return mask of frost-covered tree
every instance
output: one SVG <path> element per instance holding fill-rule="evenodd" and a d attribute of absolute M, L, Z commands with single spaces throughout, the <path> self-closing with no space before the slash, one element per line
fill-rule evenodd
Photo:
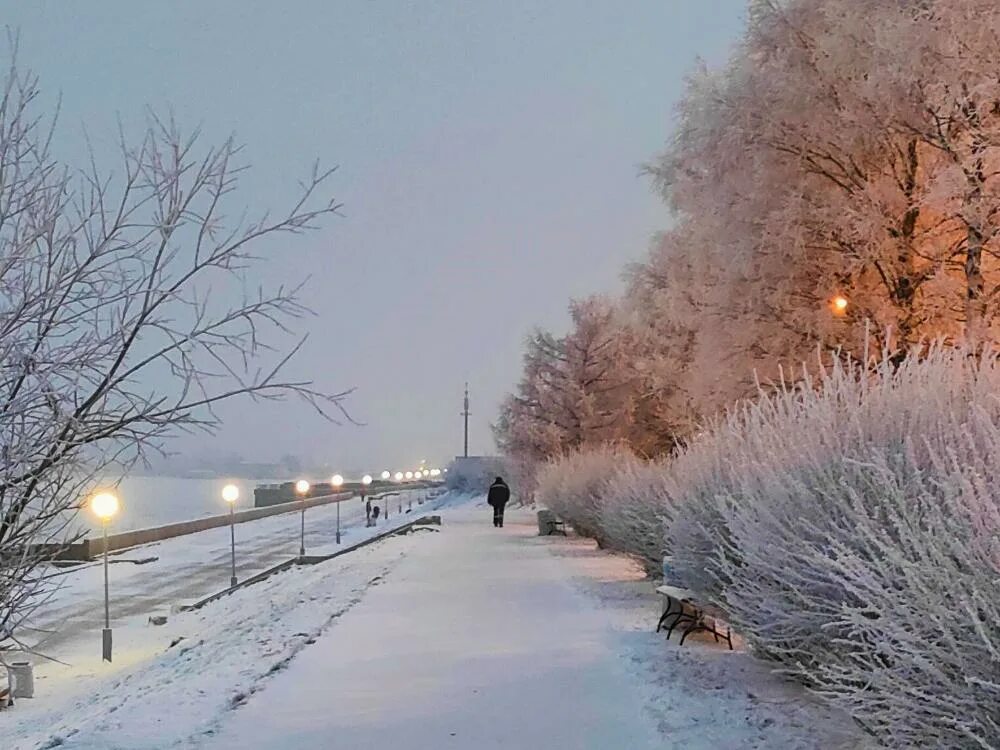
<path fill-rule="evenodd" d="M 697 390 L 692 365 L 696 341 L 694 289 L 698 289 L 688 269 L 662 248 L 683 241 L 683 227 L 658 235 L 646 260 L 630 265 L 626 272 L 627 289 L 622 303 L 623 323 L 630 331 L 635 379 L 634 411 L 627 442 L 638 455 L 651 458 L 668 454 L 695 429 L 700 417 L 694 403 L 694 394 Z M 710 370 L 700 374 L 701 382 L 714 379 L 717 374 Z"/>
<path fill-rule="evenodd" d="M 572 302 L 570 306 L 571 330 L 564 336 L 558 337 L 539 329 L 527 340 L 523 375 L 515 392 L 504 401 L 495 429 L 497 443 L 503 453 L 528 468 L 556 455 L 587 445 L 599 445 L 624 439 L 628 435 L 636 390 L 629 333 L 621 324 L 618 309 L 604 298 L 594 297 Z"/>
<path fill-rule="evenodd" d="M 651 169 L 684 230 L 676 240 L 658 245 L 649 261 L 662 277 L 684 278 L 663 290 L 664 297 L 693 299 L 691 305 L 673 303 L 676 325 L 695 331 L 691 355 L 694 392 L 701 411 L 712 411 L 754 392 L 754 376 L 767 380 L 811 357 L 817 347 L 859 355 L 872 344 L 900 351 L 933 336 L 991 338 L 997 295 L 996 241 L 997 87 L 990 57 L 1000 23 L 997 6 L 989 1 L 886 3 L 875 0 L 761 0 L 752 4 L 748 34 L 723 70 L 697 70 L 680 109 L 677 133 Z M 846 311 L 830 306 L 836 297 L 846 298 Z"/>
<path fill-rule="evenodd" d="M 49 149 L 53 125 L 39 112 L 37 79 L 12 66 L 3 81 L 0 102 L 0 641 L 19 638 L 51 581 L 42 567 L 51 551 L 74 538 L 74 516 L 97 482 L 126 469 L 180 430 L 211 430 L 219 424 L 213 407 L 232 398 L 274 399 L 296 394 L 320 410 L 339 409 L 343 395 L 324 395 L 306 381 L 283 376 L 284 365 L 299 346 L 274 350 L 275 336 L 304 312 L 295 289 L 247 289 L 244 273 L 268 236 L 300 234 L 338 209 L 323 195 L 328 172 L 314 169 L 289 209 L 242 222 L 232 203 L 242 169 L 238 147 L 231 139 L 210 147 L 195 134 L 185 135 L 173 122 L 151 116 L 147 134 L 133 146 L 122 140 L 120 172 L 105 175 L 91 159 L 82 170 L 58 162 Z"/>

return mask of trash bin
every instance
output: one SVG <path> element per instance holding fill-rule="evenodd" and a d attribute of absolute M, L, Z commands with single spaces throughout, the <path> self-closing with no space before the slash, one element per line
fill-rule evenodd
<path fill-rule="evenodd" d="M 674 574 L 672 562 L 672 556 L 663 556 L 662 561 L 662 575 L 664 583 L 668 584 L 674 581 Z"/>
<path fill-rule="evenodd" d="M 8 682 L 13 698 L 33 698 L 33 668 L 30 662 L 24 661 L 18 662 L 13 662 L 7 666 L 8 674 Z"/>

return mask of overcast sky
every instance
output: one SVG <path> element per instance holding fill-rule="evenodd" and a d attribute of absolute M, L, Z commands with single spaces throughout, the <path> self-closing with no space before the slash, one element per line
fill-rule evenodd
<path fill-rule="evenodd" d="M 461 397 L 466 379 L 472 390 L 471 449 L 475 454 L 493 451 L 490 428 L 499 400 L 518 380 L 522 341 L 534 325 L 561 329 L 569 297 L 618 290 L 621 267 L 644 252 L 650 236 L 669 220 L 638 168 L 662 147 L 673 125 L 673 108 L 697 56 L 716 62 L 724 59 L 742 28 L 745 0 L 535 0 L 425 0 L 138 2 L 128 0 L 3 2 L 3 21 L 20 32 L 21 63 L 37 72 L 50 99 L 62 96 L 58 147 L 67 160 L 79 153 L 84 125 L 101 153 L 110 147 L 117 117 L 138 134 L 145 105 L 173 108 L 182 124 L 203 125 L 210 140 L 235 131 L 253 167 L 239 200 L 252 208 L 286 204 L 313 158 L 340 166 L 332 185 L 345 214 L 281 253 L 281 260 L 262 269 L 273 281 L 310 276 L 306 299 L 318 314 L 301 325 L 311 336 L 290 370 L 331 391 L 356 386 L 349 409 L 364 426 L 332 426 L 294 405 L 225 408 L 225 427 L 215 439 L 185 438 L 172 447 L 185 452 L 233 450 L 259 461 L 293 452 L 365 470 L 445 459 L 461 451 Z"/>

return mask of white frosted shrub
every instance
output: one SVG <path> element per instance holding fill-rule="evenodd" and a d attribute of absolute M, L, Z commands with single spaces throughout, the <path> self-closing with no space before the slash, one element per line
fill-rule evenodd
<path fill-rule="evenodd" d="M 536 497 L 539 502 L 552 510 L 569 523 L 581 535 L 593 538 L 602 546 L 606 546 L 607 537 L 602 526 L 601 506 L 607 496 L 606 489 L 609 482 L 622 467 L 636 460 L 630 453 L 614 445 L 580 450 L 550 461 L 538 471 Z"/>
<path fill-rule="evenodd" d="M 672 559 L 673 574 L 677 582 L 694 592 L 699 600 L 725 608 L 724 590 L 728 580 L 728 570 L 738 565 L 738 554 L 728 543 L 727 515 L 742 470 L 734 461 L 734 451 L 744 438 L 737 422 L 732 421 L 712 426 L 667 464 L 664 501 L 671 509 L 670 520 L 665 526 L 665 546 Z"/>
<path fill-rule="evenodd" d="M 575 453 L 547 465 L 539 475 L 539 498 L 579 530 L 606 546 L 636 555 L 652 571 L 664 552 L 672 556 L 675 576 L 701 600 L 722 607 L 756 650 L 848 712 L 881 743 L 892 748 L 1000 748 L 1000 364 L 995 354 L 973 355 L 967 350 L 933 347 L 922 356 L 863 375 L 855 365 L 835 364 L 817 378 L 765 395 L 706 430 L 668 462 L 647 465 L 612 447 Z"/>
<path fill-rule="evenodd" d="M 636 556 L 649 574 L 658 574 L 661 569 L 664 552 L 664 528 L 671 515 L 666 488 L 667 473 L 661 464 L 643 462 L 631 457 L 606 484 L 604 488 L 605 495 L 600 506 L 599 521 L 608 547 Z"/>
<path fill-rule="evenodd" d="M 839 365 L 813 383 L 763 398 L 694 444 L 670 468 L 679 487 L 692 484 L 682 504 L 705 539 L 713 538 L 718 548 L 703 561 L 722 604 L 756 649 L 805 679 L 819 692 L 846 709 L 882 742 L 893 747 L 1000 747 L 1000 428 L 1000 367 L 993 355 L 978 359 L 961 350 L 933 349 L 924 359 L 908 361 L 894 374 L 888 366 L 867 378 Z M 716 488 L 695 470 L 693 483 L 681 469 L 714 467 L 719 471 Z M 666 532 L 670 540 L 678 540 L 678 523 Z M 691 507 L 707 500 L 713 511 Z M 712 512 L 726 520 L 721 527 Z"/>

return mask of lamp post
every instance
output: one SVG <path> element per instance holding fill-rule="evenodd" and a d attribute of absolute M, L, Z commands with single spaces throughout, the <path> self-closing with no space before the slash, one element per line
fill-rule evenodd
<path fill-rule="evenodd" d="M 364 505 L 368 488 L 373 482 L 373 476 L 366 474 L 362 477 L 361 484 L 362 484 L 361 491 L 361 496 L 362 504 Z M 388 475 L 388 472 L 383 472 L 384 476 Z"/>
<path fill-rule="evenodd" d="M 341 544 L 340 519 L 340 502 L 336 501 L 336 543 Z M 331 486 L 336 493 L 343 484 L 344 480 L 342 476 L 336 473 L 331 479 Z"/>
<path fill-rule="evenodd" d="M 309 482 L 305 480 L 297 480 L 295 487 L 295 491 L 299 494 L 301 502 L 301 520 L 300 549 L 299 556 L 304 558 L 305 550 L 304 542 L 305 536 L 305 500 L 310 488 Z"/>
<path fill-rule="evenodd" d="M 387 470 L 386 470 L 381 473 L 381 478 L 384 482 L 389 480 L 391 475 L 389 471 Z"/>
<path fill-rule="evenodd" d="M 228 484 L 222 490 L 222 499 L 229 505 L 230 515 L 231 541 L 231 573 L 230 586 L 233 587 L 237 585 L 237 581 L 235 561 L 235 531 L 234 510 L 236 502 L 239 496 L 239 490 L 237 486 L 233 484 Z"/>
<path fill-rule="evenodd" d="M 104 597 L 105 622 L 102 634 L 102 657 L 104 661 L 112 662 L 112 632 L 110 627 L 109 602 L 108 526 L 112 518 L 119 511 L 119 500 L 113 493 L 103 492 L 96 495 L 91 499 L 90 506 L 95 515 L 100 519 L 102 523 L 104 546 Z"/>

